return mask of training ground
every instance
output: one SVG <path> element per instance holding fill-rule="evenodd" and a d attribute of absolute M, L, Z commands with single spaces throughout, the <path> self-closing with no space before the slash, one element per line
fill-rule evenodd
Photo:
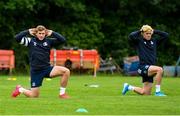
<path fill-rule="evenodd" d="M 63 100 L 58 98 L 59 88 L 59 78 L 55 78 L 51 80 L 44 80 L 43 85 L 40 90 L 40 98 L 26 98 L 25 96 L 21 95 L 16 98 L 11 98 L 11 93 L 17 84 L 20 84 L 25 87 L 29 88 L 29 76 L 13 76 L 12 81 L 9 76 L 0 76 L 0 115 L 180 115 L 180 78 L 170 77 L 163 77 L 163 80 L 161 88 L 166 95 L 168 96 L 164 97 L 158 97 L 154 96 L 154 88 L 151 96 L 144 96 L 138 95 L 130 91 L 125 96 L 121 95 L 122 87 L 123 83 L 127 82 L 134 85 L 142 86 L 140 77 L 127 77 L 116 75 L 97 75 L 96 79 L 93 76 L 81 75 L 75 76 L 75 75 L 70 78 L 67 90 L 65 91 L 72 97 L 67 100 Z M 75 112 L 80 108 L 84 109 L 88 112 Z M 89 85 L 96 85 L 92 87 Z"/>

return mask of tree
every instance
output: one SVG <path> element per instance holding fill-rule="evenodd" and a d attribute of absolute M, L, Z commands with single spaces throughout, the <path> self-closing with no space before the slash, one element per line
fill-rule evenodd
<path fill-rule="evenodd" d="M 121 66 L 123 63 L 123 57 L 136 54 L 134 50 L 130 47 L 127 40 L 129 33 L 140 28 L 143 24 L 147 24 L 151 25 L 154 29 L 158 29 L 162 30 L 167 31 L 170 35 L 169 39 L 166 44 L 162 45 L 158 53 L 159 57 L 158 63 L 161 65 L 170 64 L 174 63 L 177 59 L 180 53 L 180 39 L 179 41 L 180 33 L 180 25 L 179 27 L 180 22 L 179 13 L 180 1 L 176 0 L 152 0 L 148 1 L 140 0 L 109 0 L 111 1 L 103 0 L 80 0 L 76 1 L 70 0 L 37 0 L 0 0 L 0 49 L 14 49 L 16 54 L 16 69 L 20 70 L 26 68 L 28 63 L 28 51 L 26 50 L 15 42 L 14 35 L 20 31 L 42 24 L 49 28 L 59 32 L 67 38 L 67 42 L 65 46 L 73 47 L 77 47 L 83 49 L 97 49 L 102 57 L 102 58 L 113 57 Z M 60 45 L 56 48 L 61 49 L 62 45 Z M 166 48 L 166 51 L 163 49 Z"/>

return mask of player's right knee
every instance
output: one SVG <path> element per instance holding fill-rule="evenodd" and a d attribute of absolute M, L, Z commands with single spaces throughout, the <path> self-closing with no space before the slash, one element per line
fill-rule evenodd
<path fill-rule="evenodd" d="M 70 75 L 70 70 L 67 68 L 66 67 L 65 73 L 69 75 Z"/>
<path fill-rule="evenodd" d="M 150 91 L 148 90 L 141 90 L 140 93 L 142 95 L 150 95 Z"/>
<path fill-rule="evenodd" d="M 152 93 L 148 92 L 144 92 L 143 95 L 150 95 Z"/>
<path fill-rule="evenodd" d="M 161 67 L 160 66 L 157 70 L 158 73 L 163 73 L 163 68 Z"/>
<path fill-rule="evenodd" d="M 141 92 L 140 90 L 140 94 L 143 95 L 146 93 L 142 90 Z"/>
<path fill-rule="evenodd" d="M 30 97 L 34 98 L 38 98 L 39 96 L 39 94 L 32 94 L 32 96 Z"/>

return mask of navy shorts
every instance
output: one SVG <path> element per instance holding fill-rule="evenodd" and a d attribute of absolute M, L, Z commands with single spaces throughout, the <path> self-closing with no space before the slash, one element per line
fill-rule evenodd
<path fill-rule="evenodd" d="M 144 82 L 148 82 L 153 83 L 153 76 L 148 76 L 148 70 L 150 66 L 151 65 L 140 65 L 138 69 L 139 76 L 140 75 L 142 76 L 142 80 L 143 84 Z"/>
<path fill-rule="evenodd" d="M 51 70 L 52 72 L 53 67 L 51 66 L 48 67 L 48 68 L 41 70 L 36 71 L 38 70 L 31 70 L 31 88 L 40 87 L 42 84 L 44 78 L 46 77 L 47 78 L 51 78 L 49 77 Z"/>

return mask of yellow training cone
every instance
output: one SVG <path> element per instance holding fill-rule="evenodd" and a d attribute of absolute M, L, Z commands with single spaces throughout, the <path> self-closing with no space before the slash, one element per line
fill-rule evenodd
<path fill-rule="evenodd" d="M 17 78 L 12 78 L 13 81 L 17 80 Z"/>
<path fill-rule="evenodd" d="M 53 79 L 47 78 L 46 77 L 46 81 L 51 81 Z"/>

